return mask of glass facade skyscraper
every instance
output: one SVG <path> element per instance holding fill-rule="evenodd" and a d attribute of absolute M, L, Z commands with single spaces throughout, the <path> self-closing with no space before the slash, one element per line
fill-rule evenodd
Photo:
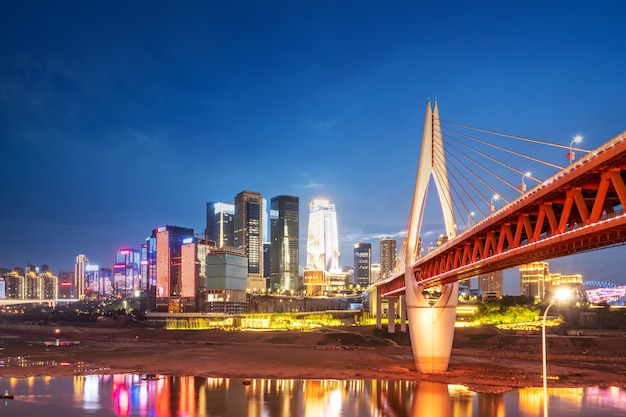
<path fill-rule="evenodd" d="M 271 198 L 270 220 L 271 238 L 270 261 L 270 288 L 273 290 L 279 289 L 288 291 L 297 290 L 302 286 L 299 280 L 299 197 L 281 195 Z"/>
<path fill-rule="evenodd" d="M 189 255 L 187 250 L 183 251 L 183 246 L 194 242 L 194 233 L 193 229 L 174 226 L 164 226 L 153 230 L 149 240 L 148 257 L 148 297 L 152 300 L 150 304 L 154 303 L 153 307 L 156 311 L 167 312 L 178 312 L 184 300 L 180 299 L 187 285 L 183 280 L 187 275 L 190 265 L 183 266 L 183 261 L 189 262 L 193 260 L 195 269 L 195 258 Z"/>
<path fill-rule="evenodd" d="M 368 286 L 371 282 L 371 244 L 367 243 L 358 243 L 354 245 L 354 283 L 364 287 Z"/>
<path fill-rule="evenodd" d="M 329 272 L 340 272 L 340 257 L 338 233 L 337 220 L 335 205 L 330 203 L 328 200 L 314 199 L 309 206 L 309 216 L 307 242 L 307 268 L 314 270 L 321 270 Z"/>
<path fill-rule="evenodd" d="M 248 275 L 253 274 L 262 277 L 263 269 L 263 245 L 262 238 L 263 234 L 262 199 L 261 194 L 257 192 L 243 191 L 235 196 L 234 237 L 234 247 L 243 250 L 248 258 Z"/>
<path fill-rule="evenodd" d="M 235 207 L 233 203 L 217 202 L 208 202 L 207 205 L 205 234 L 207 239 L 216 243 L 217 248 L 222 248 L 226 246 L 234 247 L 234 223 Z"/>

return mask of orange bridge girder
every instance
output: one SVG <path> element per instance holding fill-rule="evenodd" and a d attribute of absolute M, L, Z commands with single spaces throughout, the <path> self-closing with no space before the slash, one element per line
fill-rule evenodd
<path fill-rule="evenodd" d="M 620 244 L 626 242 L 626 216 L 623 211 L 626 206 L 626 131 L 613 139 L 473 226 L 417 261 L 413 265 L 417 281 L 425 287 L 429 287 L 453 282 L 535 261 L 539 261 Z M 379 284 L 383 296 L 404 292 L 404 274 L 401 273 Z"/>

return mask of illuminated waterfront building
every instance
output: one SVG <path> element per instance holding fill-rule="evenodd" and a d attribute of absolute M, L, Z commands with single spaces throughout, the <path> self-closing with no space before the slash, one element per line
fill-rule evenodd
<path fill-rule="evenodd" d="M 115 256 L 115 263 L 113 267 L 113 289 L 103 288 L 102 296 L 109 296 L 113 294 L 123 298 L 129 298 L 133 297 L 134 292 L 143 289 L 141 271 L 141 253 L 138 249 L 123 248 L 116 251 Z"/>
<path fill-rule="evenodd" d="M 148 243 L 148 287 L 146 291 L 148 299 L 148 308 L 161 312 L 178 312 L 188 300 L 184 300 L 181 295 L 183 291 L 187 293 L 187 280 L 191 279 L 190 275 L 195 275 L 196 250 L 186 247 L 183 255 L 183 246 L 194 243 L 194 229 L 168 225 L 154 229 Z M 193 273 L 189 272 L 192 268 L 189 262 L 193 262 Z M 183 268 L 183 261 L 186 262 Z"/>
<path fill-rule="evenodd" d="M 74 286 L 76 298 L 80 299 L 84 299 L 85 295 L 86 269 L 85 269 L 89 262 L 87 256 L 81 254 L 76 257 L 74 272 L 74 280 L 75 278 Z"/>
<path fill-rule="evenodd" d="M 520 278 L 520 294 L 541 299 L 545 298 L 547 294 L 546 284 L 549 277 L 549 267 L 547 262 L 535 262 L 519 266 Z"/>
<path fill-rule="evenodd" d="M 371 283 L 375 283 L 381 280 L 381 265 L 379 264 L 371 264 Z"/>
<path fill-rule="evenodd" d="M 381 238 L 380 241 L 380 275 L 381 279 L 385 279 L 390 276 L 395 269 L 396 265 L 396 247 L 397 243 L 394 238 Z"/>
<path fill-rule="evenodd" d="M 246 292 L 248 285 L 248 265 L 247 258 L 242 250 L 229 247 L 216 248 L 209 251 L 205 258 L 206 266 L 206 272 L 204 284 L 204 296 L 202 302 L 202 310 L 208 312 L 219 312 L 233 314 L 244 313 L 246 305 Z"/>
<path fill-rule="evenodd" d="M 307 242 L 307 268 L 314 270 L 321 270 L 329 272 L 335 272 L 340 271 L 340 257 L 338 233 L 337 219 L 335 205 L 330 203 L 328 200 L 314 199 L 309 206 L 309 216 Z"/>
<path fill-rule="evenodd" d="M 503 272 L 502 270 L 494 272 L 487 274 L 477 276 L 478 284 L 478 290 L 482 292 L 483 296 L 483 300 L 498 299 L 502 298 L 503 284 Z"/>
<path fill-rule="evenodd" d="M 205 237 L 209 240 L 215 242 L 217 247 L 221 248 L 227 246 L 234 246 L 234 227 L 235 205 L 231 203 L 219 202 L 208 202 L 207 205 Z"/>
<path fill-rule="evenodd" d="M 74 298 L 75 296 L 73 292 L 73 283 L 75 282 L 74 277 L 74 271 L 60 271 L 58 277 L 59 288 L 58 289 L 58 294 L 59 298 L 64 298 L 68 299 L 70 298 Z"/>
<path fill-rule="evenodd" d="M 552 296 L 556 294 L 560 289 L 566 289 L 571 293 L 572 298 L 579 299 L 583 299 L 583 278 L 581 274 L 570 274 L 550 273 L 550 290 L 549 295 Z"/>
<path fill-rule="evenodd" d="M 248 289 L 252 291 L 256 290 L 260 291 L 266 289 L 266 282 L 263 276 L 263 219 L 262 210 L 263 206 L 261 194 L 257 192 L 243 191 L 235 196 L 234 237 L 234 247 L 243 250 L 248 258 Z"/>
<path fill-rule="evenodd" d="M 356 243 L 354 246 L 354 284 L 358 284 L 362 287 L 366 287 L 370 285 L 371 281 L 371 244 L 367 243 Z"/>
<path fill-rule="evenodd" d="M 299 289 L 301 285 L 299 281 L 299 197 L 282 195 L 271 198 L 270 221 L 271 248 L 270 251 L 270 289 L 275 290 L 295 291 Z"/>

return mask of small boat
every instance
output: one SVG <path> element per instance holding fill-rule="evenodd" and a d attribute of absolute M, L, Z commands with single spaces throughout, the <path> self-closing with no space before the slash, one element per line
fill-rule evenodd
<path fill-rule="evenodd" d="M 249 385 L 251 384 L 251 380 L 246 378 L 247 379 L 245 379 L 241 382 L 245 385 Z"/>
<path fill-rule="evenodd" d="M 8 391 L 9 390 L 5 390 L 4 394 L 0 395 L 0 399 L 14 399 L 14 395 L 9 394 Z"/>

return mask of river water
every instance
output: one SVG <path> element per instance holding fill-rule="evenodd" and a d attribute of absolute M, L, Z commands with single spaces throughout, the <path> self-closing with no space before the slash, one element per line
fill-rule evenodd
<path fill-rule="evenodd" d="M 367 380 L 274 380 L 267 379 L 245 380 L 239 379 L 150 375 L 118 374 L 114 375 L 83 375 L 62 378 L 44 377 L 14 378 L 0 378 L 0 394 L 6 391 L 14 396 L 14 400 L 0 400 L 0 416 L 46 416 L 81 417 L 85 416 L 206 417 L 210 416 L 283 417 L 305 416 L 310 417 L 330 416 L 430 417 L 536 417 L 543 414 L 543 394 L 541 388 L 526 388 L 495 394 L 475 393 L 462 386 L 423 382 Z M 586 387 L 582 388 L 549 388 L 549 417 L 597 416 L 626 416 L 626 388 L 612 387 Z"/>

